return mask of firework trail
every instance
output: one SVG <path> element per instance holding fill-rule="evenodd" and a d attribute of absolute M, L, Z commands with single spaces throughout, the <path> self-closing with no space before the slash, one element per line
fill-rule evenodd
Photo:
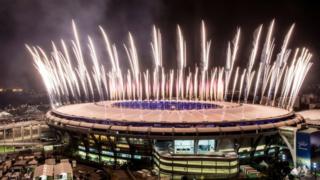
<path fill-rule="evenodd" d="M 83 47 L 80 43 L 79 32 L 74 21 L 71 22 L 74 38 L 70 43 L 63 40 L 58 43 L 52 42 L 52 52 L 46 53 L 41 47 L 25 45 L 32 58 L 34 65 L 41 76 L 49 97 L 52 108 L 69 103 L 111 100 L 146 100 L 150 101 L 167 100 L 180 100 L 223 101 L 229 100 L 232 102 L 247 103 L 250 98 L 253 104 L 258 103 L 289 109 L 293 107 L 305 78 L 312 65 L 311 59 L 312 55 L 307 48 L 296 48 L 294 55 L 288 47 L 294 28 L 294 23 L 289 29 L 284 39 L 279 53 L 274 58 L 275 46 L 275 38 L 273 37 L 275 22 L 273 19 L 268 28 L 264 43 L 261 42 L 263 25 L 260 25 L 254 33 L 253 45 L 247 66 L 243 69 L 236 62 L 240 49 L 241 29 L 237 29 L 233 41 L 228 42 L 226 49 L 226 59 L 225 67 L 214 67 L 210 61 L 211 41 L 207 39 L 207 33 L 204 20 L 200 26 L 200 41 L 201 51 L 200 56 L 201 66 L 187 69 L 187 48 L 181 27 L 177 25 L 177 69 L 163 67 L 163 57 L 162 36 L 160 30 L 156 26 L 152 26 L 152 40 L 150 44 L 153 63 L 153 68 L 144 70 L 140 69 L 138 52 L 133 36 L 129 31 L 128 42 L 124 47 L 130 68 L 123 72 L 120 65 L 117 46 L 111 42 L 105 30 L 99 26 L 105 46 L 105 50 L 110 66 L 106 67 L 103 59 L 97 53 L 94 40 L 88 35 L 87 41 L 88 53 L 83 53 Z M 260 56 L 259 51 L 261 44 L 263 45 Z M 260 58 L 260 62 L 255 62 Z"/>

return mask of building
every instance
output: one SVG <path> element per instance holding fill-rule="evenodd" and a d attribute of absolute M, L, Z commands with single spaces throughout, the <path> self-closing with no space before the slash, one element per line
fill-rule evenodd
<path fill-rule="evenodd" d="M 70 163 L 65 161 L 64 161 L 57 164 L 47 164 L 41 165 L 35 168 L 33 179 L 38 180 L 72 180 L 73 178 L 73 171 Z"/>
<path fill-rule="evenodd" d="M 4 119 L 1 121 L 0 132 L 0 153 L 6 153 L 22 151 L 29 149 L 33 149 L 34 150 L 39 149 L 43 149 L 44 143 L 39 141 L 42 137 L 49 133 L 50 130 L 46 124 L 46 122 L 41 119 L 24 120 L 18 121 L 8 121 Z"/>
<path fill-rule="evenodd" d="M 44 164 L 45 165 L 41 165 L 35 168 L 34 173 L 33 179 L 36 180 L 46 180 L 53 179 L 54 165 L 50 165 Z"/>
<path fill-rule="evenodd" d="M 61 138 L 69 142 L 69 148 L 73 155 L 88 161 L 109 165 L 135 164 L 135 166 L 141 166 L 154 167 L 160 175 L 176 179 L 186 176 L 198 178 L 231 178 L 237 176 L 241 161 L 252 158 L 274 156 L 279 148 L 285 148 L 278 143 L 281 139 L 279 128 L 288 126 L 296 127 L 305 122 L 303 118 L 291 111 L 274 107 L 248 104 L 239 104 L 227 102 L 181 101 L 108 101 L 106 102 L 77 104 L 61 106 L 48 112 L 46 116 L 48 125 L 56 130 Z"/>
<path fill-rule="evenodd" d="M 309 127 L 312 127 L 320 129 L 320 110 L 318 109 L 311 109 L 313 110 L 308 110 L 297 112 L 299 114 L 304 117 L 305 120 Z"/>
<path fill-rule="evenodd" d="M 320 161 L 320 130 L 318 130 L 314 128 L 307 128 L 309 129 L 302 130 L 297 132 L 297 166 L 305 166 L 310 170 L 312 170 L 319 169 Z"/>
<path fill-rule="evenodd" d="M 69 180 L 73 179 L 73 173 L 71 165 L 69 162 L 60 162 L 60 163 L 54 166 L 54 178 L 57 180 Z"/>

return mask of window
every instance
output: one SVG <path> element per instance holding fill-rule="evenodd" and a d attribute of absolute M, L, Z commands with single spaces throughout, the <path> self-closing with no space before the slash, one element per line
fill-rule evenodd
<path fill-rule="evenodd" d="M 198 152 L 199 154 L 211 152 L 214 152 L 215 148 L 215 140 L 199 140 L 198 143 Z"/>
<path fill-rule="evenodd" d="M 114 153 L 109 151 L 102 151 L 102 154 L 112 156 L 114 156 Z"/>
<path fill-rule="evenodd" d="M 193 154 L 194 152 L 194 140 L 175 140 L 174 143 L 174 153 L 177 154 Z"/>
<path fill-rule="evenodd" d="M 189 166 L 188 171 L 188 172 L 201 173 L 201 168 L 190 168 Z"/>
<path fill-rule="evenodd" d="M 118 153 L 117 154 L 118 157 L 127 158 L 131 158 L 131 155 L 130 154 Z"/>
<path fill-rule="evenodd" d="M 85 151 L 85 147 L 83 146 L 78 146 L 78 149 L 81 150 Z"/>

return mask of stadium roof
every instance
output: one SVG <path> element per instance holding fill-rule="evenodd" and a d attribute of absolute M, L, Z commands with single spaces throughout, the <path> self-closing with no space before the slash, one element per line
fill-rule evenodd
<path fill-rule="evenodd" d="M 298 112 L 296 113 L 302 115 L 305 119 L 314 121 L 318 121 L 316 120 L 320 121 L 320 109 L 315 109 L 311 110 L 307 110 Z"/>
<path fill-rule="evenodd" d="M 62 106 L 54 110 L 54 112 L 65 116 L 86 118 L 98 120 L 109 120 L 126 122 L 165 123 L 187 123 L 208 122 L 206 123 L 215 122 L 222 122 L 247 121 L 263 119 L 285 116 L 291 113 L 290 111 L 284 109 L 273 107 L 260 105 L 246 104 L 240 104 L 225 102 L 211 102 L 221 106 L 223 108 L 209 109 L 181 110 L 140 109 L 136 109 L 113 107 L 112 102 L 108 101 L 109 102 L 97 103 L 88 103 L 68 105 Z"/>

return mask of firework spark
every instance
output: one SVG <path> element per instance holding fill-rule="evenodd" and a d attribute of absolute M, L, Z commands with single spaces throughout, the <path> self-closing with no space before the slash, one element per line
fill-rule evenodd
<path fill-rule="evenodd" d="M 292 56 L 288 47 L 294 28 L 294 23 L 290 28 L 285 37 L 280 50 L 273 61 L 275 46 L 273 34 L 275 21 L 273 20 L 269 26 L 260 56 L 260 63 L 255 63 L 259 57 L 259 49 L 263 33 L 263 28 L 261 24 L 254 33 L 253 44 L 247 67 L 243 69 L 239 66 L 233 71 L 240 48 L 239 46 L 241 31 L 238 27 L 233 41 L 228 43 L 226 54 L 226 67 L 210 67 L 212 60 L 210 59 L 211 41 L 207 39 L 207 31 L 203 20 L 200 27 L 201 66 L 192 68 L 186 71 L 187 63 L 187 48 L 181 27 L 177 25 L 177 69 L 168 69 L 163 66 L 163 57 L 162 36 L 160 30 L 154 25 L 152 29 L 151 51 L 153 59 L 153 70 L 140 70 L 138 51 L 133 36 L 130 32 L 128 44 L 123 45 L 129 61 L 130 69 L 123 73 L 119 62 L 118 49 L 110 41 L 105 30 L 99 26 L 105 45 L 106 53 L 111 65 L 110 69 L 105 67 L 102 59 L 100 59 L 95 48 L 95 43 L 92 38 L 88 36 L 89 57 L 91 61 L 91 69 L 87 65 L 76 24 L 72 20 L 72 28 L 75 38 L 70 43 L 70 47 L 63 39 L 60 46 L 52 41 L 52 53 L 47 53 L 38 46 L 26 46 L 33 59 L 35 67 L 41 76 L 53 108 L 57 107 L 66 103 L 73 103 L 93 101 L 116 100 L 184 100 L 219 101 L 234 101 L 247 103 L 252 96 L 252 103 L 259 103 L 288 109 L 292 108 L 307 74 L 312 65 L 311 61 L 312 55 L 307 48 L 297 48 Z"/>

